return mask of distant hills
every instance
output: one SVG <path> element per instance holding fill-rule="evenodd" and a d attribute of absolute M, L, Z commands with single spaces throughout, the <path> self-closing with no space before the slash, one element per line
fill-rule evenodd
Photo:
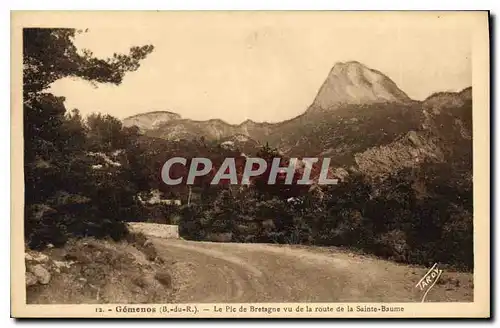
<path fill-rule="evenodd" d="M 152 112 L 135 115 L 122 120 L 125 126 L 137 126 L 145 137 L 151 137 L 175 142 L 200 139 L 227 145 L 240 149 L 250 155 L 263 144 L 268 143 L 290 157 L 318 156 L 331 157 L 333 165 L 376 177 L 381 177 L 403 168 L 415 167 L 424 162 L 441 162 L 457 160 L 472 155 L 472 88 L 467 88 L 460 92 L 445 92 L 433 94 L 423 101 L 412 100 L 387 76 L 356 61 L 335 64 L 311 105 L 301 116 L 279 123 L 260 123 L 248 120 L 238 125 L 232 125 L 218 119 L 199 121 L 183 118 L 173 112 Z"/>
<path fill-rule="evenodd" d="M 123 120 L 123 124 L 126 126 L 136 126 L 142 131 L 150 130 L 158 128 L 162 124 L 172 120 L 180 120 L 181 116 L 178 114 L 166 111 L 155 111 L 146 113 L 139 114 L 128 117 Z"/>

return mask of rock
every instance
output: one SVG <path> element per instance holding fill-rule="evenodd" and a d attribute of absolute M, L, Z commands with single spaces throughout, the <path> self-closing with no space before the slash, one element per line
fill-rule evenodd
<path fill-rule="evenodd" d="M 442 162 L 444 159 L 444 153 L 435 141 L 431 138 L 423 134 L 419 135 L 414 131 L 410 131 L 403 139 L 394 141 L 388 144 L 370 148 L 361 153 L 355 153 L 354 158 L 360 172 L 365 175 L 374 178 L 384 178 L 388 176 L 393 172 L 407 168 L 413 168 L 418 166 L 422 161 L 426 160 L 434 162 Z"/>
<path fill-rule="evenodd" d="M 148 245 L 152 245 L 151 239 L 150 241 L 149 239 L 145 241 L 143 245 L 145 247 L 150 246 Z"/>
<path fill-rule="evenodd" d="M 420 147 L 421 145 L 420 139 L 416 132 L 414 131 L 410 131 L 407 133 L 407 137 L 410 142 L 416 147 Z"/>
<path fill-rule="evenodd" d="M 39 253 L 37 257 L 34 258 L 35 261 L 43 263 L 47 262 L 49 259 L 50 258 L 46 255 L 41 253 Z"/>
<path fill-rule="evenodd" d="M 46 255 L 42 253 L 38 252 L 31 252 L 25 254 L 25 259 L 31 261 L 39 262 L 40 263 L 44 263 L 48 261 L 49 259 L 50 258 Z"/>
<path fill-rule="evenodd" d="M 36 264 L 38 265 L 35 265 L 30 268 L 30 272 L 34 274 L 40 284 L 48 284 L 50 280 L 51 276 L 47 269 L 46 269 L 40 264 Z"/>
<path fill-rule="evenodd" d="M 55 260 L 53 262 L 54 266 L 58 269 L 65 268 L 70 268 L 72 263 L 72 262 L 59 261 Z"/>
<path fill-rule="evenodd" d="M 38 280 L 37 281 L 37 277 L 34 274 L 30 272 L 26 272 L 25 276 L 26 282 L 26 286 L 32 286 L 36 284 Z"/>

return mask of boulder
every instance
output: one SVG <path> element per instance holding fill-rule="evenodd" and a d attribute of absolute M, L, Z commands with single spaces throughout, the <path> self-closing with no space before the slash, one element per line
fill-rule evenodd
<path fill-rule="evenodd" d="M 37 279 L 40 284 L 48 284 L 51 278 L 49 271 L 40 264 L 37 264 L 28 269 Z"/>
<path fill-rule="evenodd" d="M 44 263 L 48 261 L 49 259 L 49 257 L 48 256 L 44 254 L 39 252 L 32 251 L 28 253 L 25 253 L 25 260 L 30 261 L 32 261 L 40 263 Z"/>

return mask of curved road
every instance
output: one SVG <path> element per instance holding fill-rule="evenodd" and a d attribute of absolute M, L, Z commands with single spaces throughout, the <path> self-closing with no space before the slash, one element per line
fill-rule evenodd
<path fill-rule="evenodd" d="M 278 245 L 199 242 L 180 240 L 152 238 L 159 254 L 171 268 L 176 289 L 176 302 L 222 303 L 229 302 L 337 302 L 341 301 L 364 302 L 420 302 L 423 293 L 414 286 L 428 272 L 426 268 L 412 267 L 370 257 L 331 251 L 323 248 L 282 246 Z M 472 275 L 457 273 L 449 273 L 462 282 L 461 287 L 451 288 L 446 284 L 437 284 L 429 293 L 425 301 L 472 301 L 472 290 L 465 285 Z"/>

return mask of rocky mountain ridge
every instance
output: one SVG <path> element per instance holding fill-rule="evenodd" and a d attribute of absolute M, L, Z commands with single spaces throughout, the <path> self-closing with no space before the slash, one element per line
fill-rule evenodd
<path fill-rule="evenodd" d="M 126 126 L 137 125 L 146 136 L 173 141 L 200 139 L 229 144 L 236 148 L 243 148 L 246 154 L 266 143 L 277 148 L 286 155 L 292 157 L 318 156 L 331 157 L 333 165 L 359 171 L 374 176 L 380 176 L 407 167 L 415 167 L 426 161 L 442 161 L 464 151 L 456 150 L 457 146 L 465 147 L 465 153 L 471 148 L 472 122 L 472 88 L 467 88 L 459 92 L 441 92 L 433 94 L 423 101 L 412 100 L 391 80 L 380 72 L 369 68 L 358 62 L 337 63 L 319 90 L 312 104 L 302 115 L 279 123 L 261 123 L 248 120 L 237 125 L 227 123 L 219 119 L 200 121 L 185 119 L 172 112 L 157 112 L 140 114 L 123 120 Z"/>

